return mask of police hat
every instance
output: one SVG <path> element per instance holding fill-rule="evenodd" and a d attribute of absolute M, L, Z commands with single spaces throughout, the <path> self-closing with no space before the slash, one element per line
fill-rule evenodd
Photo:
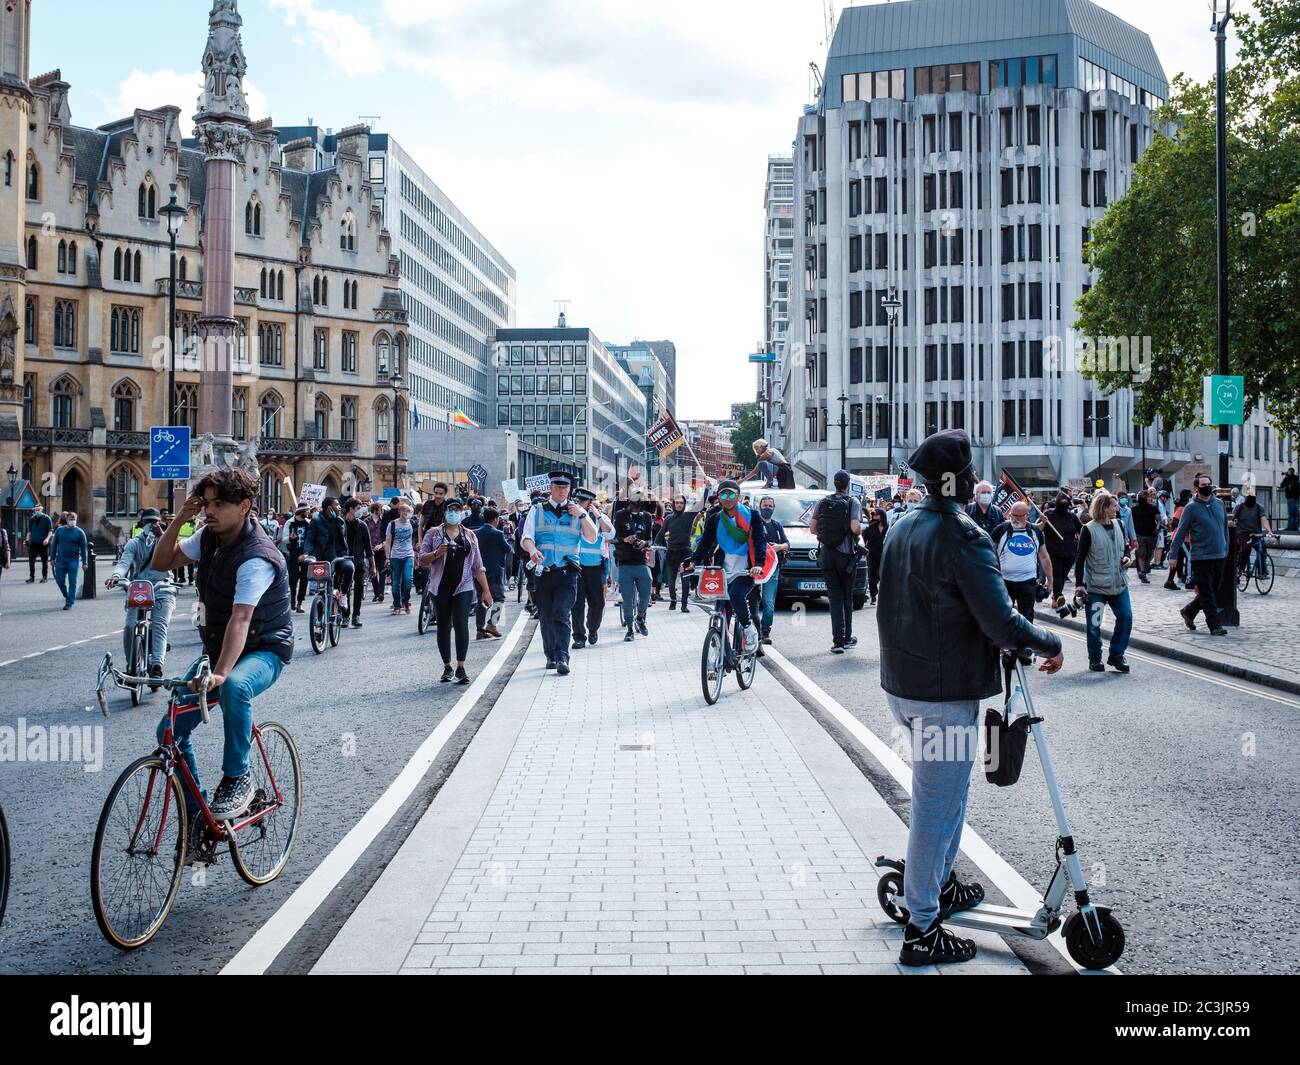
<path fill-rule="evenodd" d="M 909 458 L 908 465 L 928 483 L 941 482 L 946 475 L 960 476 L 969 472 L 972 467 L 971 441 L 965 430 L 951 429 L 932 434 L 923 441 Z"/>
<path fill-rule="evenodd" d="M 593 502 L 596 498 L 596 494 L 589 489 L 585 488 L 579 488 L 574 490 L 574 499 L 580 502 Z"/>
<path fill-rule="evenodd" d="M 572 482 L 570 474 L 566 471 L 560 470 L 556 470 L 549 473 L 549 479 L 551 484 L 559 484 L 570 485 Z"/>

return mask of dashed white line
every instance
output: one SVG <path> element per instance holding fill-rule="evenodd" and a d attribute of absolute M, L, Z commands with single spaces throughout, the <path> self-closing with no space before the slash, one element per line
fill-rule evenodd
<path fill-rule="evenodd" d="M 55 646 L 39 651 L 28 653 L 17 658 L 0 662 L 0 669 L 28 659 L 63 650 L 84 643 L 121 634 L 119 629 L 111 632 L 101 634 L 72 642 L 68 644 Z"/>

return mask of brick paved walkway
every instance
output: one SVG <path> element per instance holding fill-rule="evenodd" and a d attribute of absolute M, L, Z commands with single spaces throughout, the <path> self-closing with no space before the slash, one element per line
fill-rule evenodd
<path fill-rule="evenodd" d="M 657 613 L 651 637 L 626 646 L 616 628 L 596 647 L 574 653 L 572 676 L 543 675 L 539 634 L 464 757 L 421 822 L 316 967 L 316 972 L 511 973 L 936 972 L 896 966 L 902 928 L 883 918 L 875 898 L 876 877 L 869 855 L 904 852 L 906 828 L 829 736 L 774 678 L 761 671 L 752 692 L 742 694 L 731 677 L 717 706 L 706 707 L 698 685 L 703 616 Z M 1024 973 L 1023 966 L 998 937 L 976 932 L 982 956 L 962 971 Z"/>

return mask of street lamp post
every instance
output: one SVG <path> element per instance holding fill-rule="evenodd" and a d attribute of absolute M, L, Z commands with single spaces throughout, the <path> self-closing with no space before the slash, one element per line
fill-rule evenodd
<path fill-rule="evenodd" d="M 840 469 L 847 470 L 846 419 L 846 405 L 849 398 L 844 392 L 837 398 L 840 405 L 840 419 L 839 423 L 840 435 Z"/>
<path fill-rule="evenodd" d="M 170 183 L 170 201 L 160 209 L 167 227 L 169 240 L 169 274 L 168 343 L 169 357 L 167 391 L 167 426 L 175 425 L 175 365 L 177 240 L 180 229 L 187 211 L 178 204 L 176 197 L 177 184 Z M 168 480 L 168 508 L 174 511 L 174 481 Z"/>
<path fill-rule="evenodd" d="M 12 462 L 6 470 L 9 484 L 8 505 L 11 513 L 10 530 L 10 552 L 16 555 L 17 525 L 16 514 L 17 508 L 14 496 L 17 476 L 17 471 Z"/>
<path fill-rule="evenodd" d="M 395 489 L 399 489 L 398 455 L 400 434 L 400 413 L 399 409 L 400 395 L 404 388 L 403 380 L 400 373 L 393 372 L 391 381 L 394 394 L 392 435 L 393 447 L 393 484 Z"/>
<path fill-rule="evenodd" d="M 897 314 L 902 305 L 894 286 L 890 286 L 888 293 L 881 298 L 881 305 L 886 310 L 888 323 L 887 407 L 887 454 L 886 475 L 892 471 L 892 449 L 895 432 L 894 425 L 894 392 L 895 330 Z"/>

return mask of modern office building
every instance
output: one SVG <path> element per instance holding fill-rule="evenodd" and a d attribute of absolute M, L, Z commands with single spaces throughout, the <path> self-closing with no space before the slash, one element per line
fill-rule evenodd
<path fill-rule="evenodd" d="M 788 417 L 786 444 L 801 478 L 824 479 L 839 460 L 839 421 L 847 421 L 849 467 L 864 472 L 884 470 L 890 434 L 895 466 L 931 431 L 962 426 L 973 436 L 977 467 L 988 476 L 1004 466 L 1027 485 L 1046 486 L 1079 477 L 1141 477 L 1142 445 L 1129 389 L 1105 395 L 1079 371 L 1074 304 L 1093 279 L 1082 255 L 1092 225 L 1131 182 L 1135 164 L 1155 134 L 1155 112 L 1168 93 L 1164 74 L 1148 35 L 1087 0 L 909 0 L 848 8 L 842 13 L 828 54 L 820 99 L 799 120 L 794 150 L 794 193 L 799 215 L 794 244 L 793 329 L 779 376 Z M 1147 461 L 1173 471 L 1192 460 L 1188 433 L 1146 427 Z M 1103 350 L 1139 369 L 1142 361 L 1127 338 L 1102 342 Z M 893 288 L 901 302 L 892 357 L 883 296 Z"/>
<path fill-rule="evenodd" d="M 645 395 L 590 329 L 562 325 L 552 328 L 505 328 L 496 330 L 494 346 L 495 386 L 495 428 L 514 430 L 524 446 L 533 445 L 569 457 L 584 470 L 584 482 L 596 489 L 612 492 L 624 479 L 631 465 L 643 462 L 646 427 Z"/>
<path fill-rule="evenodd" d="M 652 425 L 665 410 L 671 411 L 670 401 L 671 383 L 667 370 L 647 342 L 637 341 L 627 345 L 608 345 L 607 349 L 627 375 L 635 382 L 645 398 L 645 417 L 647 425 Z M 654 449 L 647 446 L 644 452 L 644 462 L 647 467 L 657 467 L 660 461 Z"/>
<path fill-rule="evenodd" d="M 449 413 L 456 406 L 480 425 L 491 423 L 491 337 L 498 328 L 514 325 L 517 286 L 515 270 L 390 134 L 363 127 L 367 133 L 365 177 L 391 237 L 400 268 L 400 294 L 409 319 L 409 354 L 407 364 L 409 399 L 421 418 L 417 434 L 445 430 Z M 329 166 L 342 133 L 307 124 L 278 131 L 286 153 L 302 165 Z"/>
<path fill-rule="evenodd" d="M 764 320 L 763 353 L 775 356 L 776 362 L 757 362 L 757 400 L 762 410 L 765 436 L 777 447 L 784 447 L 784 423 L 780 381 L 780 368 L 783 363 L 789 325 L 790 288 L 795 226 L 795 206 L 793 182 L 793 158 L 788 155 L 768 155 L 764 195 Z"/>

